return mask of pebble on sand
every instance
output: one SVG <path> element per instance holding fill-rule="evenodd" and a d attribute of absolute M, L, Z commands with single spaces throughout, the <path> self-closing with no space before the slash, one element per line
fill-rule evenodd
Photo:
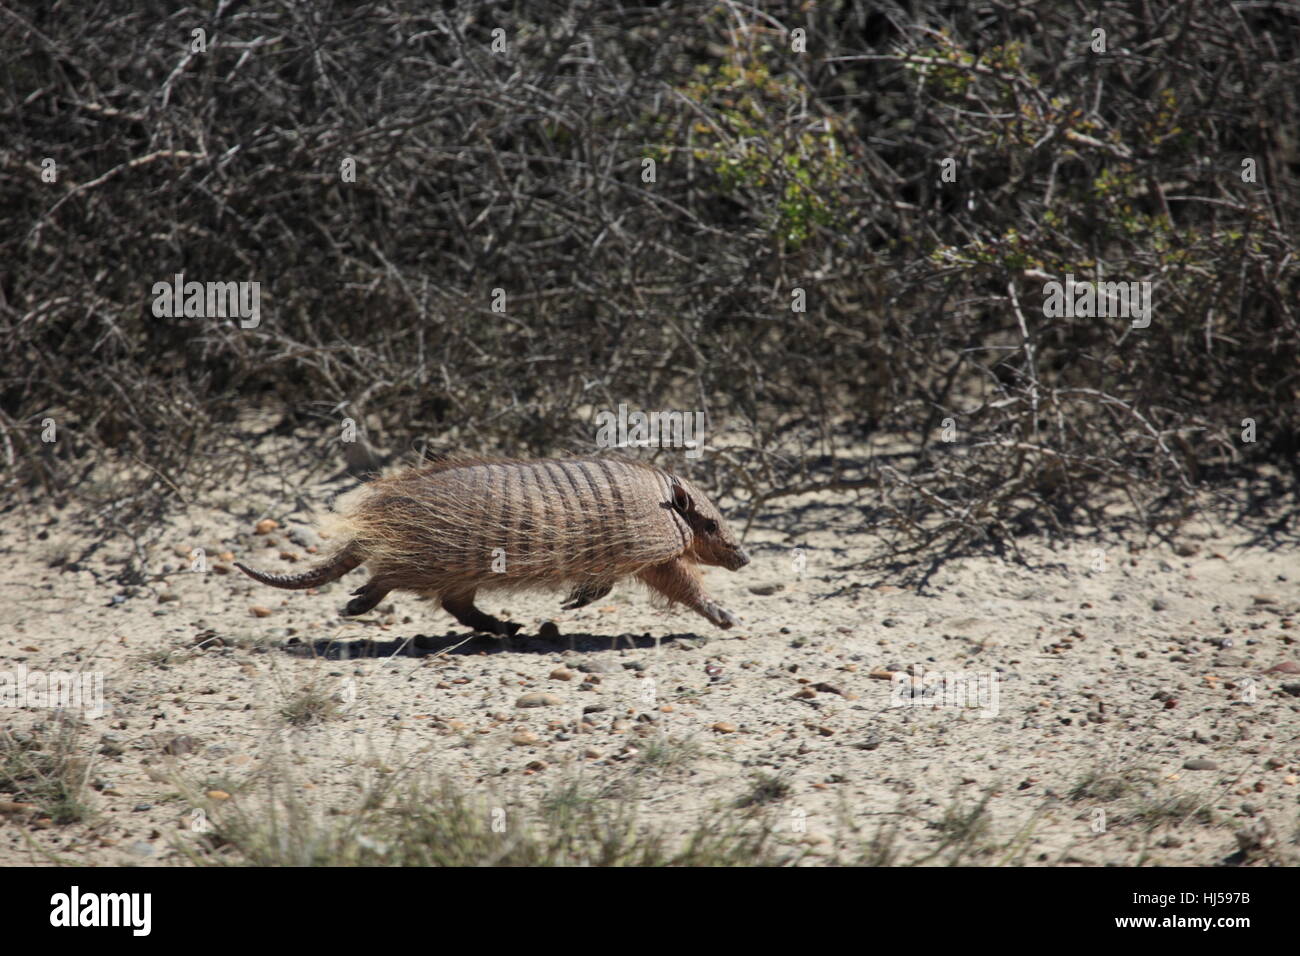
<path fill-rule="evenodd" d="M 558 705 L 562 703 L 562 699 L 555 695 L 546 693 L 535 692 L 522 695 L 516 700 L 515 705 L 518 708 L 529 708 Z"/>
<path fill-rule="evenodd" d="M 178 756 L 192 753 L 195 747 L 195 743 L 193 739 L 185 734 L 172 739 L 165 744 L 162 749 L 164 753 L 173 756 Z"/>

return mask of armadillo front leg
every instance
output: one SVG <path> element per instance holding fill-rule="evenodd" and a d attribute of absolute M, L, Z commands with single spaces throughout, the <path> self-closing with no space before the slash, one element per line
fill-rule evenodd
<path fill-rule="evenodd" d="M 686 605 L 720 628 L 729 629 L 740 622 L 735 616 L 712 600 L 703 590 L 697 577 L 686 568 L 678 558 L 645 569 L 637 574 L 645 583 L 674 602 L 679 602 Z"/>
<path fill-rule="evenodd" d="M 468 594 L 444 596 L 441 601 L 442 607 L 461 624 L 474 630 L 504 636 L 512 636 L 520 629 L 521 625 L 513 622 L 504 622 L 478 609 L 473 602 L 473 591 Z"/>

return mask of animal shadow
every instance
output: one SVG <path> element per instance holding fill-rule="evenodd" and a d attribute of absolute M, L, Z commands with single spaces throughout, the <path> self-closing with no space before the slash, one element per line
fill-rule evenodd
<path fill-rule="evenodd" d="M 564 633 L 550 636 L 520 633 L 510 637 L 482 634 L 448 633 L 436 636 L 417 634 L 411 637 L 380 640 L 365 638 L 343 641 L 325 639 L 307 642 L 291 637 L 282 648 L 290 655 L 334 660 L 377 659 L 399 656 L 416 658 L 440 654 L 475 656 L 508 653 L 552 655 L 565 650 L 587 653 L 650 649 L 675 641 L 704 639 L 696 633 L 672 634 L 657 638 L 648 634 L 617 634 Z"/>

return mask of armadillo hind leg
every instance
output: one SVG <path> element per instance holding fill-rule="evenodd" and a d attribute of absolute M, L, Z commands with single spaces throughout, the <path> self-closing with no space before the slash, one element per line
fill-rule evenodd
<path fill-rule="evenodd" d="M 518 623 L 502 621 L 478 609 L 473 602 L 473 591 L 467 595 L 452 595 L 444 596 L 441 601 L 442 607 L 462 625 L 477 631 L 505 636 L 512 636 L 522 627 Z"/>
<path fill-rule="evenodd" d="M 672 601 L 684 604 L 721 629 L 729 629 L 740 622 L 734 615 L 714 602 L 703 590 L 695 576 L 688 572 L 677 558 L 645 569 L 637 574 L 646 584 Z"/>
<path fill-rule="evenodd" d="M 364 585 L 353 592 L 353 597 L 342 611 L 345 616 L 353 616 L 363 614 L 373 609 L 386 597 L 390 589 L 372 579 Z"/>
<path fill-rule="evenodd" d="M 578 609 L 604 597 L 613 589 L 613 583 L 593 581 L 581 584 L 575 587 L 562 606 L 565 610 Z"/>

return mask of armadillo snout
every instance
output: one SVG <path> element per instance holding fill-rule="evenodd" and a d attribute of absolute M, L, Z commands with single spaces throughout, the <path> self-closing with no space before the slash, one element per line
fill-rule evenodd
<path fill-rule="evenodd" d="M 731 560 L 726 564 L 729 570 L 736 571 L 750 563 L 750 558 L 746 551 L 738 547 L 734 554 L 730 555 Z"/>

